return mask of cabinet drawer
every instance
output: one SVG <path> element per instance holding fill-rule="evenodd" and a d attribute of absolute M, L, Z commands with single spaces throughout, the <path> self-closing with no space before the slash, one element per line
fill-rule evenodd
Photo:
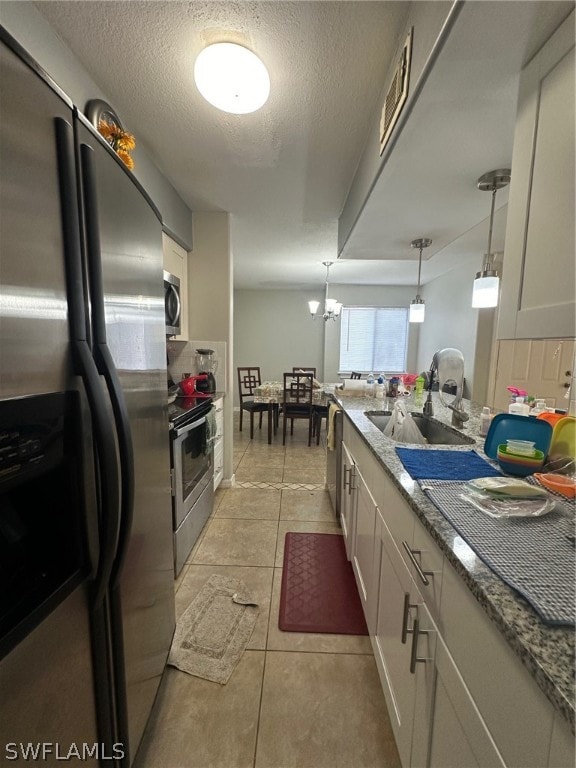
<path fill-rule="evenodd" d="M 491 622 L 448 561 L 444 563 L 441 600 L 442 634 L 457 667 L 506 764 L 526 768 L 540 768 L 547 765 L 554 715 L 553 708 L 499 631 Z"/>

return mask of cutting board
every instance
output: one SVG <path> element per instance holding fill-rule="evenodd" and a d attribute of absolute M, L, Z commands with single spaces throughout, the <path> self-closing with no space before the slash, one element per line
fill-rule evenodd
<path fill-rule="evenodd" d="M 515 414 L 497 414 L 493 418 L 485 440 L 484 451 L 486 455 L 493 459 L 497 459 L 498 445 L 505 444 L 507 439 L 512 439 L 533 441 L 537 449 L 543 451 L 544 455 L 548 455 L 553 431 L 552 427 L 547 421 L 530 416 L 523 416 Z"/>

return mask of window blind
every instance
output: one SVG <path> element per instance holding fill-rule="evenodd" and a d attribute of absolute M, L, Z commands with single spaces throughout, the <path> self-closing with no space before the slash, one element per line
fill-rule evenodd
<path fill-rule="evenodd" d="M 343 307 L 341 315 L 340 350 L 339 368 L 341 372 L 353 371 L 370 372 L 405 372 L 407 350 L 408 328 L 408 312 L 407 308 L 389 307 Z"/>

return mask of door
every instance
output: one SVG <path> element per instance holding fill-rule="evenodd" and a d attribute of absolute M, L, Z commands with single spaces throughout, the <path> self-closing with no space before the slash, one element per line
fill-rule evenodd
<path fill-rule="evenodd" d="M 0 258 L 2 285 L 0 299 L 0 397 L 6 410 L 16 407 L 9 399 L 28 395 L 69 391 L 74 388 L 69 357 L 68 317 L 55 125 L 56 116 L 72 124 L 72 110 L 41 77 L 8 47 L 9 36 L 1 30 L 0 54 L 1 108 L 0 140 L 2 175 L 0 187 Z M 72 742 L 94 744 L 100 740 L 96 721 L 87 592 L 85 580 L 47 612 L 43 620 L 0 660 L 0 687 L 2 698 L 0 737 L 3 756 L 9 757 L 4 745 L 15 742 L 37 743 L 58 741 L 65 752 Z M 95 514 L 89 422 L 84 425 L 81 449 L 85 497 L 73 512 L 82 519 L 90 539 L 83 566 L 85 574 L 91 570 L 90 554 L 96 556 L 94 532 Z M 0 535 L 2 582 L 8 584 L 11 576 L 4 546 L 15 517 L 14 503 L 0 490 Z M 75 393 L 80 403 L 79 421 L 86 417 L 86 404 L 82 393 Z M 48 764 L 54 761 L 54 754 L 46 756 Z M 27 764 L 24 759 L 9 764 Z"/>
<path fill-rule="evenodd" d="M 82 165 L 82 187 L 87 236 L 87 262 L 92 298 L 93 320 L 98 297 L 95 263 L 99 252 L 107 345 L 118 376 L 130 429 L 133 454 L 133 518 L 130 530 L 121 528 L 119 549 L 121 559 L 115 567 L 121 606 L 112 602 L 112 629 L 110 636 L 117 665 L 116 677 L 122 682 L 120 659 L 125 663 L 126 711 L 122 719 L 121 690 L 118 704 L 121 720 L 121 740 L 128 738 L 122 730 L 129 726 L 130 756 L 134 756 L 139 743 L 161 679 L 175 625 L 173 575 L 172 520 L 166 382 L 166 364 L 161 226 L 156 212 L 129 172 L 108 146 L 78 120 L 77 127 Z M 96 229 L 98 242 L 90 235 Z"/>
<path fill-rule="evenodd" d="M 548 407 L 568 410 L 569 404 L 567 397 L 574 372 L 574 357 L 576 353 L 576 344 L 573 339 L 520 339 L 516 340 L 499 340 L 498 345 L 494 389 L 493 408 L 507 412 L 511 394 L 505 389 L 509 384 L 525 390 L 532 396 L 545 399 Z"/>

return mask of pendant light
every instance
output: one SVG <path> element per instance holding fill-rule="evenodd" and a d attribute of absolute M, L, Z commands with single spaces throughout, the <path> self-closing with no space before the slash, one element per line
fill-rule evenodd
<path fill-rule="evenodd" d="M 509 184 L 511 176 L 511 169 L 499 169 L 485 174 L 478 179 L 477 184 L 479 190 L 492 192 L 487 252 L 484 256 L 484 264 L 482 270 L 476 274 L 473 287 L 472 308 L 483 308 L 496 307 L 498 303 L 499 285 L 499 276 L 493 265 L 493 255 L 491 251 L 496 192 Z"/>
<path fill-rule="evenodd" d="M 235 43 L 224 42 L 212 44 L 203 49 L 196 59 L 194 70 L 194 78 L 199 91 L 208 102 L 222 111 L 235 114 L 247 114 L 258 110 L 266 103 L 270 90 L 270 80 L 268 72 L 262 61 L 249 49 Z"/>
<path fill-rule="evenodd" d="M 326 268 L 325 299 L 324 312 L 322 316 L 325 321 L 331 319 L 335 321 L 340 314 L 343 305 L 335 299 L 328 298 L 329 282 L 329 269 L 333 262 L 327 261 L 322 263 Z M 308 302 L 309 306 L 309 310 L 314 320 L 321 302 L 313 300 Z"/>
<path fill-rule="evenodd" d="M 411 247 L 419 249 L 418 281 L 416 297 L 410 304 L 409 317 L 409 323 L 421 323 L 424 321 L 425 313 L 425 305 L 424 301 L 420 296 L 421 266 L 423 249 L 430 246 L 432 242 L 432 240 L 428 238 L 418 238 L 410 242 Z"/>

